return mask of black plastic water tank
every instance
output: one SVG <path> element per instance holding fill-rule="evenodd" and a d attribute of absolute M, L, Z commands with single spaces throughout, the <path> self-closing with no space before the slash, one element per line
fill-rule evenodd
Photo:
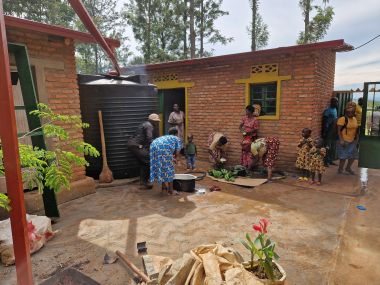
<path fill-rule="evenodd" d="M 78 75 L 80 102 L 83 123 L 84 122 L 90 123 L 90 127 L 84 130 L 84 140 L 93 145 L 101 152 L 101 147 L 98 117 L 98 110 L 102 110 L 108 164 L 116 179 L 131 177 L 138 175 L 139 168 L 137 162 L 126 146 L 128 137 L 132 135 L 139 124 L 145 121 L 151 113 L 157 113 L 158 109 L 158 104 L 156 90 L 155 86 L 142 81 L 142 83 L 136 82 L 136 77 L 131 80 L 125 79 L 114 79 L 101 76 L 87 75 Z M 90 176 L 96 179 L 98 178 L 102 168 L 102 159 L 87 157 L 90 164 L 86 169 L 86 175 Z"/>

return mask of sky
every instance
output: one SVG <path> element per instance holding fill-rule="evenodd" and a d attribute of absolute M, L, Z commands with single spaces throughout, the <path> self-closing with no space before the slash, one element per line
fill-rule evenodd
<path fill-rule="evenodd" d="M 335 15 L 331 26 L 323 40 L 329 40 L 344 39 L 346 43 L 356 47 L 380 34 L 380 0 L 330 0 L 330 4 L 334 7 Z M 363 82 L 374 81 L 380 81 L 380 37 L 376 40 L 354 51 L 337 53 L 336 63 L 335 90 L 363 88 Z M 270 36 L 267 48 L 274 48 L 295 45 L 299 33 L 304 27 L 301 10 L 298 5 L 298 0 L 260 0 L 259 11 L 269 28 Z M 214 50 L 214 55 L 220 55 L 244 52 L 250 50 L 250 39 L 246 28 L 250 23 L 251 18 L 249 0 L 223 0 L 222 9 L 230 13 L 217 20 L 216 25 L 225 36 L 233 37 L 234 41 L 225 46 L 219 44 L 207 47 Z M 128 29 L 131 50 L 135 51 L 136 43 L 133 38 L 133 33 Z M 314 0 L 314 4 L 320 4 L 323 0 Z"/>

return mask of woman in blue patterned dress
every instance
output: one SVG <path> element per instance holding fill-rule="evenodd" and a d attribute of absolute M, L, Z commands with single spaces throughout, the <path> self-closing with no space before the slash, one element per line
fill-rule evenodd
<path fill-rule="evenodd" d="M 179 193 L 173 190 L 173 181 L 175 172 L 174 165 L 176 161 L 182 146 L 181 140 L 177 137 L 178 131 L 176 128 L 170 128 L 169 131 L 169 135 L 162 136 L 154 140 L 153 141 L 150 146 L 150 181 L 153 182 L 156 180 L 157 182 L 162 183 L 162 191 L 166 191 L 170 194 L 177 194 Z"/>

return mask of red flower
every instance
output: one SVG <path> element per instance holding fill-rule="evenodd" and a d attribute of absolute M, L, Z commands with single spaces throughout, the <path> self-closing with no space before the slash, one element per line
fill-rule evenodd
<path fill-rule="evenodd" d="M 261 226 L 261 223 L 260 225 L 254 224 L 253 225 L 253 230 L 254 230 L 261 233 L 263 232 L 263 230 Z"/>
<path fill-rule="evenodd" d="M 264 218 L 262 218 L 259 223 L 262 229 L 263 234 L 264 233 L 267 233 L 267 228 L 269 224 L 269 220 L 268 220 Z"/>

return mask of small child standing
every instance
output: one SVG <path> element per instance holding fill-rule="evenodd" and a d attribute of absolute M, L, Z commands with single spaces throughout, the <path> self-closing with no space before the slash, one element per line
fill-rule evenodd
<path fill-rule="evenodd" d="M 188 137 L 188 142 L 186 145 L 185 149 L 185 153 L 187 160 L 187 170 L 195 170 L 195 165 L 197 153 L 197 148 L 195 144 L 193 142 L 193 135 L 189 134 Z"/>
<path fill-rule="evenodd" d="M 296 166 L 300 171 L 300 176 L 298 180 L 301 181 L 308 181 L 310 174 L 309 170 L 310 156 L 309 154 L 310 150 L 313 146 L 313 140 L 311 136 L 312 131 L 308 128 L 304 128 L 302 131 L 302 137 L 298 145 L 298 154 L 296 162 Z"/>
<path fill-rule="evenodd" d="M 310 180 L 310 184 L 312 184 L 321 185 L 322 175 L 325 171 L 325 168 L 324 159 L 326 155 L 327 151 L 325 147 L 323 147 L 324 143 L 322 138 L 315 140 L 315 146 L 311 148 L 310 153 L 310 170 L 312 178 L 311 182 Z M 318 180 L 316 183 L 315 178 L 316 174 L 318 174 Z"/>

